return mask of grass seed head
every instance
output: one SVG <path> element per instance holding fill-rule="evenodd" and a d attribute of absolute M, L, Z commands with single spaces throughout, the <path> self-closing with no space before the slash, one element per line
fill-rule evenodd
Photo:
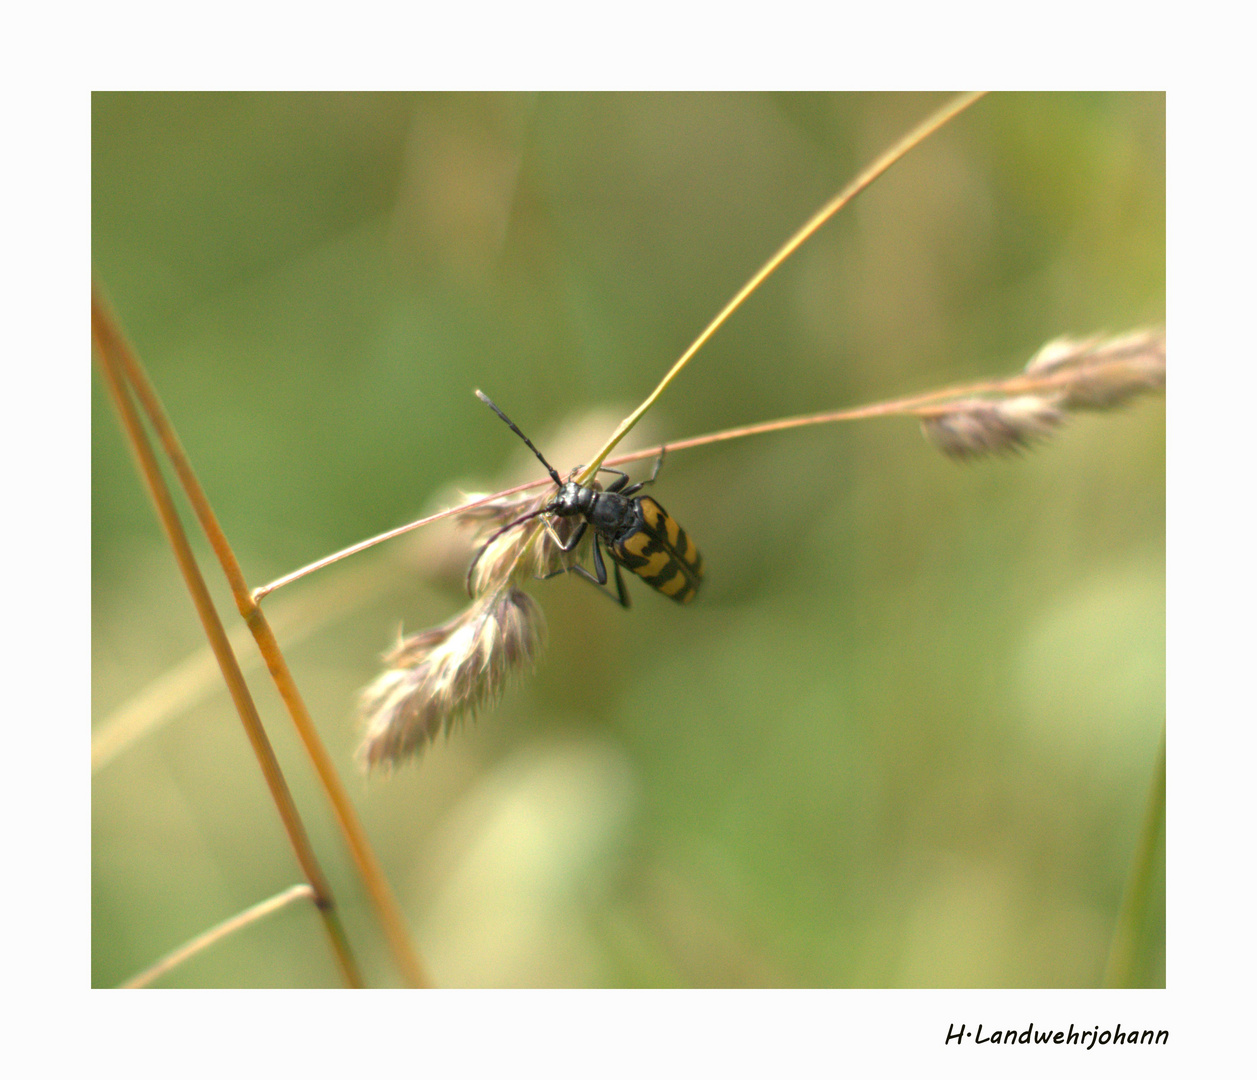
<path fill-rule="evenodd" d="M 365 733 L 359 756 L 367 767 L 395 764 L 416 753 L 461 718 L 498 699 L 511 675 L 536 660 L 544 634 L 544 621 L 539 607 L 528 595 L 511 584 L 477 598 L 461 614 L 445 624 L 407 637 L 385 656 L 386 670 L 363 692 L 360 711 Z"/>
<path fill-rule="evenodd" d="M 1024 375 L 987 388 L 988 396 L 965 398 L 913 410 L 921 420 L 924 435 L 947 455 L 961 459 L 1020 451 L 1051 434 L 1072 410 L 1111 410 L 1141 394 L 1165 388 L 1165 331 L 1145 329 L 1110 338 L 1095 336 L 1084 339 L 1058 338 L 1044 345 L 1026 366 Z"/>
<path fill-rule="evenodd" d="M 1025 395 L 1006 399 L 970 398 L 953 401 L 920 414 L 923 433 L 941 452 L 958 459 L 969 459 L 989 454 L 1004 454 L 1018 452 L 1051 434 L 1064 420 L 1064 414 L 1054 400 L 1036 395 Z"/>
<path fill-rule="evenodd" d="M 1163 390 L 1165 385 L 1166 356 L 1164 331 L 1145 329 L 1106 339 L 1098 336 L 1079 340 L 1061 338 L 1045 344 L 1026 366 L 1026 374 L 1034 376 L 1060 376 L 1058 403 L 1065 410 L 1107 410 L 1122 405 L 1140 394 Z"/>
<path fill-rule="evenodd" d="M 574 552 L 563 552 L 559 541 L 566 543 L 580 523 L 578 519 L 542 515 L 508 529 L 496 536 L 492 535 L 515 519 L 541 509 L 553 497 L 554 489 L 548 488 L 544 495 L 498 504 L 486 504 L 472 521 L 479 528 L 483 544 L 487 538 L 487 545 L 479 554 L 472 569 L 469 585 L 472 596 L 478 596 L 510 583 L 521 584 L 531 579 L 543 577 L 574 564 L 587 542 L 583 541 Z"/>

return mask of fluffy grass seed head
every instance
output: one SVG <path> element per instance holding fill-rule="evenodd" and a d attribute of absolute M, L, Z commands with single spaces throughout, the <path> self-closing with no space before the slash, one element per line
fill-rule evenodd
<path fill-rule="evenodd" d="M 1003 399 L 971 398 L 956 400 L 920 413 L 923 434 L 942 452 L 956 459 L 969 459 L 989 454 L 1015 453 L 1048 436 L 1064 421 L 1064 414 L 1054 400 L 1035 394 Z"/>
<path fill-rule="evenodd" d="M 538 513 L 553 497 L 555 489 L 549 486 L 541 496 L 488 504 L 467 515 L 467 520 L 479 528 L 477 542 L 485 545 L 482 551 L 478 546 L 468 577 L 468 591 L 473 596 L 479 596 L 508 583 L 521 584 L 531 579 L 540 578 L 573 565 L 589 542 L 586 538 L 573 552 L 564 552 L 559 544 L 568 542 L 581 521 L 575 518 L 562 518 Z M 539 515 L 507 529 L 511 522 L 535 512 Z"/>
<path fill-rule="evenodd" d="M 365 734 L 358 754 L 366 766 L 393 765 L 422 750 L 440 731 L 449 731 L 455 721 L 498 699 L 511 675 L 534 662 L 544 638 L 544 618 L 534 600 L 511 583 L 476 598 L 463 612 L 447 623 L 404 638 L 384 658 L 387 668 L 362 694 L 360 712 Z"/>
<path fill-rule="evenodd" d="M 1061 408 L 1068 410 L 1108 410 L 1124 404 L 1140 394 L 1162 390 L 1165 386 L 1166 356 L 1164 329 L 1143 329 L 1107 339 L 1099 336 L 1078 340 L 1063 337 L 1044 345 L 1026 366 L 1026 374 L 1033 376 L 1061 376 L 1057 401 Z"/>
<path fill-rule="evenodd" d="M 556 518 L 540 513 L 554 495 L 553 487 L 541 494 L 495 501 L 467 510 L 461 518 L 477 530 L 477 553 L 467 580 L 473 600 L 463 612 L 444 624 L 404 638 L 383 657 L 387 668 L 362 693 L 359 712 L 365 735 L 358 755 L 368 768 L 394 765 L 417 753 L 461 718 L 497 700 L 512 675 L 536 661 L 544 636 L 544 619 L 538 604 L 519 587 L 525 582 L 571 566 L 579 557 L 587 540 L 570 553 L 561 549 L 581 522 L 576 518 Z M 512 526 L 520 517 L 532 514 L 537 515 Z"/>
<path fill-rule="evenodd" d="M 926 438 L 948 455 L 960 459 L 1020 451 L 1051 434 L 1072 410 L 1112 410 L 1139 395 L 1165 388 L 1165 339 L 1163 330 L 1141 330 L 1110 338 L 1095 336 L 1085 339 L 1058 338 L 1043 346 L 1027 365 L 1023 376 L 1003 381 L 1007 388 L 1000 397 L 1001 385 L 991 386 L 989 396 L 962 398 L 916 410 Z M 1028 381 L 1035 384 L 1032 392 L 1020 392 Z"/>

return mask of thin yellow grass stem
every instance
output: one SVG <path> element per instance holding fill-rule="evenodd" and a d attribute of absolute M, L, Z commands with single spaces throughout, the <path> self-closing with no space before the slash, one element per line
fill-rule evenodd
<path fill-rule="evenodd" d="M 314 890 L 307 884 L 298 884 L 241 912 L 211 928 L 168 954 L 149 968 L 123 983 L 121 989 L 133 989 L 147 987 L 157 979 L 211 946 L 243 928 L 276 912 L 296 901 L 304 899 L 315 899 Z"/>
<path fill-rule="evenodd" d="M 815 425 L 893 416 L 928 416 L 936 405 L 954 398 L 983 393 L 1019 394 L 1053 390 L 1068 385 L 1074 376 L 1067 371 L 1044 376 L 1021 375 L 976 381 L 862 406 L 773 420 L 671 442 L 607 458 L 603 464 L 615 466 L 655 457 L 663 451 L 672 452 L 730 440 Z M 254 597 L 259 600 L 279 589 L 362 551 L 441 520 L 551 483 L 550 478 L 540 478 L 445 510 L 359 542 L 291 572 L 255 590 Z"/>
<path fill-rule="evenodd" d="M 578 482 L 588 483 L 613 449 L 651 407 L 697 352 L 744 301 L 796 250 L 835 214 L 912 149 L 982 96 L 982 92 L 972 92 L 958 96 L 911 131 L 873 162 L 800 228 L 737 293 L 674 364 L 651 394 L 617 428 L 607 442 L 578 476 Z"/>
<path fill-rule="evenodd" d="M 972 92 L 958 96 L 906 135 L 870 165 L 805 223 L 742 288 L 711 322 L 672 367 L 648 398 L 620 425 L 594 458 L 577 475 L 578 482 L 587 484 L 615 447 L 649 409 L 697 352 L 763 281 L 828 220 L 908 152 L 982 96 L 985 92 Z M 539 480 L 438 513 L 365 540 L 298 569 L 256 590 L 253 598 L 259 601 L 268 594 L 347 557 L 451 515 L 545 484 L 547 480 Z M 639 459 L 649 454 L 642 452 L 613 462 Z M 826 422 L 820 419 L 805 422 Z"/>
<path fill-rule="evenodd" d="M 267 620 L 252 597 L 236 559 L 158 397 L 139 362 L 93 286 L 92 305 L 93 332 L 124 373 L 153 426 L 227 578 L 239 610 L 252 633 L 322 785 L 388 941 L 395 962 L 407 986 L 429 985 L 413 945 L 402 913 L 344 787 L 306 707 Z"/>
<path fill-rule="evenodd" d="M 320 866 L 238 664 L 198 566 L 126 384 L 119 354 L 119 338 L 105 318 L 94 292 L 92 328 L 93 340 L 105 381 L 150 496 L 238 712 L 301 869 L 314 892 L 318 908 L 345 982 L 352 987 L 363 985 L 327 881 Z"/>
<path fill-rule="evenodd" d="M 359 542 L 306 565 L 254 590 L 253 598 L 257 603 L 271 593 L 304 577 L 360 552 L 438 521 L 475 508 L 548 483 L 549 479 L 539 479 L 447 509 Z"/>
<path fill-rule="evenodd" d="M 1003 379 L 982 380 L 863 406 L 778 419 L 680 440 L 610 458 L 606 463 L 615 466 L 655 457 L 665 450 L 669 453 L 725 441 L 808 426 L 893 416 L 924 416 L 935 412 L 940 403 L 956 398 L 982 393 L 1018 394 L 1052 390 L 1068 384 L 1073 376 L 1068 372 L 1039 377 L 1019 376 Z"/>

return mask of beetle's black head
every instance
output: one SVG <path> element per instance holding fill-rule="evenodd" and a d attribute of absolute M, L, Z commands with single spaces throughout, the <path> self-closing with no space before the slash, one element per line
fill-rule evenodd
<path fill-rule="evenodd" d="M 558 491 L 547 506 L 546 510 L 563 518 L 588 513 L 595 493 L 593 489 L 573 481 L 567 481 L 561 485 Z"/>

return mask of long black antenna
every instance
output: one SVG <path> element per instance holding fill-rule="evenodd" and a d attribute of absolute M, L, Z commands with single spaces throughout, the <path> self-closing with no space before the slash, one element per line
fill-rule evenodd
<path fill-rule="evenodd" d="M 512 431 L 524 441 L 546 468 L 556 485 L 562 486 L 563 482 L 560 476 L 528 438 L 490 398 L 478 389 L 474 391 L 478 398 L 487 405 L 509 426 Z"/>

